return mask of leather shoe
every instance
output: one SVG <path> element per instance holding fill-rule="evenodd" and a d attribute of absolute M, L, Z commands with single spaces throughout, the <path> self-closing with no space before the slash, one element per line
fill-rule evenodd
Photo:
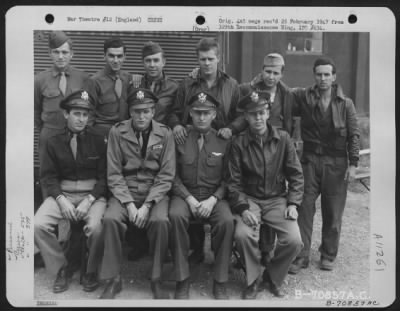
<path fill-rule="evenodd" d="M 333 270 L 334 266 L 334 261 L 332 260 L 326 259 L 328 258 L 321 257 L 320 265 L 320 269 L 323 270 L 329 271 Z"/>
<path fill-rule="evenodd" d="M 256 298 L 258 291 L 258 280 L 255 280 L 252 284 L 247 287 L 246 288 L 243 292 L 242 295 L 242 299 L 246 299 L 244 300 L 251 299 L 256 299 Z"/>
<path fill-rule="evenodd" d="M 53 292 L 55 293 L 59 293 L 63 292 L 67 290 L 69 286 L 69 280 L 72 276 L 72 272 L 66 267 L 65 266 L 61 268 L 60 269 L 57 274 L 56 280 L 54 281 L 53 288 Z"/>
<path fill-rule="evenodd" d="M 213 287 L 213 292 L 214 298 L 218 300 L 220 299 L 225 300 L 229 299 L 227 294 L 226 291 L 225 283 L 223 282 L 218 282 L 214 280 Z"/>
<path fill-rule="evenodd" d="M 298 273 L 303 268 L 307 268 L 309 265 L 309 259 L 306 257 L 297 257 L 292 263 L 289 268 L 288 273 L 293 275 Z"/>
<path fill-rule="evenodd" d="M 153 295 L 153 299 L 169 299 L 168 295 L 161 289 L 161 283 L 158 279 L 157 281 L 152 281 L 151 284 L 151 288 Z"/>
<path fill-rule="evenodd" d="M 122 283 L 121 278 L 114 278 L 112 279 L 111 279 L 106 282 L 106 286 L 101 296 L 100 295 L 100 299 L 114 299 L 116 294 L 118 294 L 122 289 Z"/>
<path fill-rule="evenodd" d="M 189 299 L 189 289 L 190 285 L 189 278 L 186 278 L 186 279 L 182 281 L 178 281 L 176 284 L 175 295 L 175 299 Z"/>
<path fill-rule="evenodd" d="M 86 273 L 83 278 L 83 290 L 87 292 L 91 292 L 97 289 L 99 285 L 99 284 L 96 271 L 91 273 Z"/>
<path fill-rule="evenodd" d="M 271 278 L 267 269 L 265 269 L 263 275 L 263 280 L 264 282 L 269 284 L 269 291 L 275 296 L 280 298 L 285 296 L 283 292 L 281 291 L 280 287 L 277 287 L 273 282 Z"/>

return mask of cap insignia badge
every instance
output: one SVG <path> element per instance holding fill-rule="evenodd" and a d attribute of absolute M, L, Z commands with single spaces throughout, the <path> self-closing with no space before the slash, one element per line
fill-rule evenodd
<path fill-rule="evenodd" d="M 142 101 L 144 98 L 144 92 L 142 91 L 138 91 L 136 97 L 138 99 Z"/>
<path fill-rule="evenodd" d="M 204 104 L 206 102 L 207 98 L 206 94 L 202 93 L 201 93 L 198 95 L 198 99 L 200 103 Z"/>
<path fill-rule="evenodd" d="M 89 100 L 89 96 L 87 92 L 85 91 L 84 90 L 81 94 L 81 99 L 85 100 L 83 101 L 88 101 Z"/>
<path fill-rule="evenodd" d="M 254 92 L 252 92 L 251 96 L 251 100 L 256 103 L 258 102 L 259 98 L 259 97 L 258 93 Z"/>

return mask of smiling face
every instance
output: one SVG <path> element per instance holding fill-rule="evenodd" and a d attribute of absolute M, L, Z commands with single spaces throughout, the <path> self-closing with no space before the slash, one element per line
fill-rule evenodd
<path fill-rule="evenodd" d="M 218 67 L 219 59 L 220 61 L 219 56 L 216 48 L 211 48 L 210 50 L 206 51 L 198 51 L 198 60 L 200 68 L 201 71 L 203 75 L 207 76 L 211 76 L 215 74 L 216 74 Z"/>
<path fill-rule="evenodd" d="M 63 71 L 69 64 L 72 58 L 73 54 L 70 45 L 67 41 L 59 47 L 54 49 L 50 49 L 49 53 L 54 65 L 61 71 Z"/>
<path fill-rule="evenodd" d="M 67 121 L 67 126 L 70 131 L 74 133 L 78 133 L 82 131 L 86 126 L 88 121 L 89 115 L 89 113 L 87 109 L 79 108 L 72 108 L 69 112 L 65 110 L 64 111 L 64 116 Z"/>
<path fill-rule="evenodd" d="M 333 69 L 332 65 L 320 65 L 314 68 L 314 75 L 315 81 L 317 86 L 320 91 L 324 91 L 329 90 L 332 86 L 336 79 L 336 74 L 333 73 Z"/>
<path fill-rule="evenodd" d="M 115 72 L 119 72 L 125 60 L 125 56 L 124 47 L 119 47 L 117 48 L 108 48 L 105 54 L 104 58 L 106 62 L 106 67 L 108 67 L 111 71 Z"/>
<path fill-rule="evenodd" d="M 163 69 L 166 63 L 165 59 L 162 52 L 154 54 L 146 56 L 143 60 L 144 64 L 144 68 L 147 75 L 153 79 L 161 78 Z"/>

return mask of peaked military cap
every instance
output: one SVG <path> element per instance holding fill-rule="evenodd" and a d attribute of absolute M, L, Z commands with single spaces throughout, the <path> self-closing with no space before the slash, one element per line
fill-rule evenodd
<path fill-rule="evenodd" d="M 189 100 L 188 105 L 194 110 L 206 110 L 215 109 L 220 105 L 219 101 L 210 94 L 206 92 L 202 91 L 201 91 L 192 96 Z"/>
<path fill-rule="evenodd" d="M 71 39 L 62 31 L 54 31 L 49 34 L 49 48 L 51 49 L 55 49 L 59 47 L 65 43 L 67 41 Z"/>
<path fill-rule="evenodd" d="M 138 109 L 149 108 L 154 107 L 155 103 L 157 103 L 158 99 L 156 95 L 148 89 L 142 88 L 135 88 L 137 89 L 132 89 L 132 90 L 128 95 L 127 102 L 129 107 L 133 106 Z"/>
<path fill-rule="evenodd" d="M 144 58 L 150 55 L 153 55 L 158 53 L 163 52 L 163 50 L 159 44 L 151 41 L 145 43 L 142 49 L 142 58 Z"/>
<path fill-rule="evenodd" d="M 72 93 L 61 101 L 60 104 L 60 108 L 63 109 L 81 108 L 90 110 L 93 109 L 93 101 L 92 97 L 88 94 L 88 92 L 82 89 Z"/>
<path fill-rule="evenodd" d="M 240 100 L 238 106 L 239 109 L 249 112 L 252 112 L 264 109 L 265 108 L 270 108 L 270 94 L 266 92 L 259 92 L 253 91 L 247 95 Z"/>

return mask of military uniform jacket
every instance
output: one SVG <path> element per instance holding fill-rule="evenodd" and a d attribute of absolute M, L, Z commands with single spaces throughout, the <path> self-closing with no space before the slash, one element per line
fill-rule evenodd
<path fill-rule="evenodd" d="M 333 155 L 341 155 L 348 156 L 350 164 L 357 166 L 359 155 L 359 139 L 360 133 L 357 121 L 356 112 L 354 105 L 351 99 L 347 98 L 339 85 L 332 85 L 332 91 L 331 108 L 327 108 L 332 110 L 332 120 L 334 128 L 334 133 L 332 133 L 332 139 L 328 141 L 321 141 L 319 126 L 314 114 L 315 107 L 319 104 L 320 98 L 317 86 L 310 87 L 306 89 L 297 89 L 296 94 L 297 100 L 293 112 L 301 117 L 301 124 L 302 138 L 304 142 L 304 151 L 311 149 L 316 150 L 317 148 L 322 149 L 325 153 Z"/>
<path fill-rule="evenodd" d="M 172 131 L 166 126 L 153 120 L 145 157 L 142 158 L 138 141 L 132 127 L 132 120 L 127 120 L 116 124 L 111 129 L 109 135 L 107 153 L 107 176 L 109 189 L 116 198 L 123 204 L 135 201 L 135 194 L 146 196 L 145 203 L 158 203 L 167 193 L 171 189 L 175 174 L 176 163 L 175 160 L 175 146 Z"/>
<path fill-rule="evenodd" d="M 295 96 L 289 87 L 280 80 L 277 85 L 277 92 L 279 92 L 281 96 L 281 101 L 280 103 L 282 111 L 281 110 L 281 115 L 283 127 L 289 134 L 290 136 L 294 136 L 293 135 L 294 128 L 293 121 L 292 109 L 295 104 L 296 98 Z M 265 89 L 265 84 L 259 74 L 255 79 L 249 83 L 247 83 L 240 85 L 241 95 L 242 97 L 248 94 L 253 91 L 261 92 L 267 92 Z"/>
<path fill-rule="evenodd" d="M 95 109 L 91 117 L 90 123 L 94 124 L 113 125 L 117 122 L 127 120 L 129 117 L 129 112 L 127 100 L 128 89 L 131 83 L 131 75 L 127 72 L 122 70 L 119 72 L 119 76 L 122 81 L 122 91 L 121 96 L 119 99 L 115 92 L 115 74 L 106 68 L 104 68 L 91 77 L 91 83 L 89 92 L 93 96 Z"/>
<path fill-rule="evenodd" d="M 226 153 L 229 142 L 217 136 L 217 131 L 212 129 L 205 135 L 203 147 L 200 153 L 198 149 L 198 144 L 199 132 L 193 129 L 189 129 L 187 137 L 183 145 L 177 145 L 176 149 L 177 175 L 173 187 L 173 193 L 178 196 L 184 199 L 191 195 L 187 188 L 192 189 L 199 187 L 203 187 L 210 188 L 216 198 L 224 199 L 226 187 L 224 179 L 224 168 L 226 168 L 226 161 L 227 157 Z"/>
<path fill-rule="evenodd" d="M 256 136 L 248 129 L 240 134 L 233 140 L 231 149 L 229 153 L 228 170 L 229 174 L 228 183 L 228 195 L 231 206 L 234 212 L 240 214 L 249 207 L 247 200 L 247 196 L 254 197 L 260 199 L 266 199 L 281 196 L 287 197 L 288 203 L 300 206 L 302 199 L 304 188 L 304 183 L 302 169 L 293 144 L 287 132 L 276 128 L 268 124 L 268 134 L 261 136 Z M 286 189 L 286 179 L 288 182 L 288 189 Z"/>
<path fill-rule="evenodd" d="M 54 65 L 53 67 L 39 73 L 35 75 L 34 82 L 34 120 L 35 128 L 40 129 L 44 127 L 57 129 L 61 129 L 65 127 L 65 119 L 62 110 L 59 106 L 59 102 L 72 93 L 81 89 L 84 89 L 87 85 L 89 77 L 88 74 L 83 71 L 70 66 L 65 71 L 67 82 L 67 86 L 65 96 L 62 94 L 59 88 L 60 74 Z"/>
<path fill-rule="evenodd" d="M 186 77 L 181 83 L 178 89 L 175 102 L 172 108 L 172 112 L 168 119 L 167 124 L 173 129 L 176 125 L 180 124 L 185 126 L 191 123 L 189 114 L 190 108 L 187 104 L 190 98 L 197 93 L 201 91 L 206 91 L 216 98 L 221 104 L 217 110 L 217 116 L 212 125 L 213 128 L 218 129 L 226 127 L 231 129 L 234 135 L 240 132 L 247 126 L 247 121 L 244 119 L 243 112 L 238 109 L 238 103 L 240 96 L 239 86 L 236 80 L 219 70 L 217 74 L 216 84 L 209 89 L 206 82 L 199 73 L 196 78 Z"/>
<path fill-rule="evenodd" d="M 163 73 L 163 77 L 159 80 L 155 81 L 155 86 L 153 92 L 158 98 L 158 101 L 155 106 L 155 114 L 153 118 L 156 121 L 167 125 L 167 116 L 171 113 L 172 105 L 173 105 L 178 87 L 178 82 L 170 78 Z M 150 89 L 151 83 L 146 75 L 137 75 L 140 76 L 140 88 Z"/>
<path fill-rule="evenodd" d="M 96 179 L 97 181 L 91 193 L 96 198 L 106 195 L 106 143 L 103 136 L 96 134 L 91 128 L 87 128 L 76 137 L 78 143 L 76 160 L 73 156 L 70 145 L 71 136 L 70 132 L 66 128 L 65 132 L 54 136 L 48 139 L 43 155 L 43 163 L 41 167 L 41 182 L 49 195 L 55 198 L 62 193 L 60 185 L 60 181 L 65 180 L 70 180 L 74 181 L 81 180 Z"/>

